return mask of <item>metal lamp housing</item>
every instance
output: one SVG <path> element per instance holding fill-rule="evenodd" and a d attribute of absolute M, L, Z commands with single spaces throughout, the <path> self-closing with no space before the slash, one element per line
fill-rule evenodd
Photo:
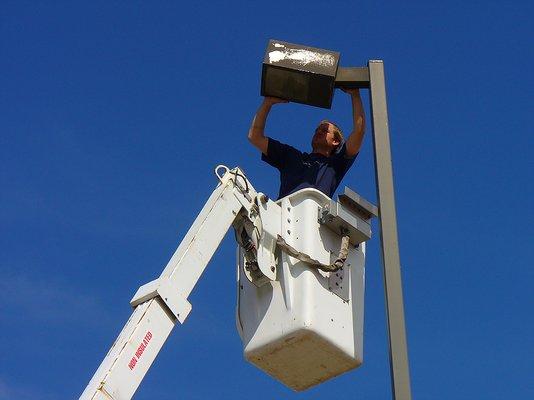
<path fill-rule="evenodd" d="M 334 90 L 334 86 L 339 62 L 340 54 L 337 52 L 289 43 L 276 40 L 270 40 L 264 58 L 262 70 L 261 95 L 276 97 L 299 103 L 325 108 L 331 108 Z"/>

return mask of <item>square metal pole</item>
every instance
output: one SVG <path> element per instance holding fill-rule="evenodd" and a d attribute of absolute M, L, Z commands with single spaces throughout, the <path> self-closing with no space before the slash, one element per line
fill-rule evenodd
<path fill-rule="evenodd" d="M 408 360 L 402 288 L 396 218 L 394 192 L 386 97 L 384 70 L 383 62 L 379 60 L 372 60 L 368 62 L 370 86 L 370 92 L 376 183 L 380 221 L 383 269 L 389 343 L 391 376 L 393 399 L 398 400 L 411 400 L 410 378 Z"/>

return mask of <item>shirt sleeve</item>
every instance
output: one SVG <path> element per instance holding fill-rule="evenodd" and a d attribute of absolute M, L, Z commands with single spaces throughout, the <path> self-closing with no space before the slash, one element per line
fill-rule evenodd
<path fill-rule="evenodd" d="M 287 167 L 291 160 L 296 158 L 294 157 L 299 157 L 301 153 L 298 150 L 291 146 L 280 142 L 272 138 L 268 138 L 268 144 L 267 155 L 262 153 L 262 160 L 266 162 L 270 165 L 280 170 L 282 170 Z"/>
<path fill-rule="evenodd" d="M 335 155 L 334 158 L 334 166 L 336 173 L 341 175 L 341 178 L 345 174 L 352 165 L 359 153 L 358 153 L 351 157 L 347 156 L 346 151 L 346 145 L 344 142 L 341 148 Z"/>

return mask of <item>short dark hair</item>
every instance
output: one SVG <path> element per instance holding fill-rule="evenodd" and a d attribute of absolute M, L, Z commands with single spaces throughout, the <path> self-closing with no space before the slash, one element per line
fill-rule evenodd
<path fill-rule="evenodd" d="M 335 123 L 329 120 L 325 120 L 322 120 L 319 125 L 323 124 L 324 123 L 328 123 L 334 126 L 334 133 L 336 137 L 339 141 L 340 143 L 343 142 L 344 138 L 343 133 L 340 127 Z"/>

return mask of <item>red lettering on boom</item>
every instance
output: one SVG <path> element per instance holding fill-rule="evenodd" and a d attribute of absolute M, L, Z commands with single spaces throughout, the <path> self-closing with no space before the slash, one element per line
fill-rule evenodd
<path fill-rule="evenodd" d="M 143 340 L 139 345 L 136 351 L 134 356 L 133 356 L 128 364 L 129 370 L 133 370 L 137 364 L 138 361 L 141 357 L 147 347 L 153 336 L 153 334 L 149 331 L 148 330 L 143 339 Z"/>
<path fill-rule="evenodd" d="M 129 362 L 128 367 L 131 369 L 129 370 L 133 370 L 133 369 L 137 363 L 137 359 L 134 357 L 130 360 L 130 364 Z"/>

